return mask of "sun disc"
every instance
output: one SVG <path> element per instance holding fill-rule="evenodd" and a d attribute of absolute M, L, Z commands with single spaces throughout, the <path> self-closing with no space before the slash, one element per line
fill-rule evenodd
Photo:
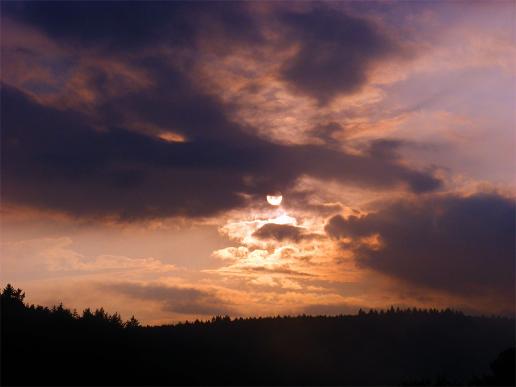
<path fill-rule="evenodd" d="M 270 205 L 277 206 L 278 206 L 281 204 L 282 200 L 282 195 L 267 195 L 266 197 L 267 201 Z"/>

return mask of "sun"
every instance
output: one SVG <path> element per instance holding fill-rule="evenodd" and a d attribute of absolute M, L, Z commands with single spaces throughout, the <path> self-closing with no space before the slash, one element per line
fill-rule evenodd
<path fill-rule="evenodd" d="M 282 195 L 267 195 L 266 197 L 267 201 L 270 205 L 277 206 L 279 206 L 281 203 L 283 198 Z"/>

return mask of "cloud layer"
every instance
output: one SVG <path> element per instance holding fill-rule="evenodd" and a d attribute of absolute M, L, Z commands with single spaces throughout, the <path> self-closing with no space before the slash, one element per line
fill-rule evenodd
<path fill-rule="evenodd" d="M 378 188 L 386 188 L 404 184 L 416 192 L 433 190 L 439 186 L 439 180 L 426 173 L 413 170 L 392 161 L 366 155 L 356 156 L 318 146 L 290 146 L 274 144 L 248 134 L 226 120 L 222 111 L 215 110 L 216 104 L 198 94 L 190 101 L 181 99 L 175 108 L 165 107 L 166 97 L 152 94 L 149 101 L 136 97 L 138 103 L 133 105 L 130 100 L 117 102 L 118 106 L 134 110 L 141 109 L 143 114 L 157 118 L 166 114 L 170 126 L 175 123 L 190 140 L 183 142 L 170 142 L 139 132 L 117 127 L 99 130 L 89 123 L 88 116 L 72 110 L 63 111 L 42 105 L 20 91 L 4 85 L 2 103 L 3 126 L 2 135 L 2 161 L 3 175 L 2 194 L 5 201 L 62 211 L 81 216 L 113 216 L 121 218 L 163 217 L 173 215 L 205 216 L 244 205 L 241 194 L 260 195 L 280 189 L 284 191 L 303 174 Z"/>
<path fill-rule="evenodd" d="M 401 48 L 374 24 L 369 21 L 332 10 L 324 6 L 319 6 L 309 12 L 287 13 L 283 15 L 282 20 L 289 28 L 290 38 L 298 42 L 299 46 L 295 55 L 284 64 L 281 72 L 282 78 L 296 90 L 314 97 L 322 104 L 326 103 L 338 94 L 350 94 L 357 91 L 367 83 L 368 70 L 374 63 L 391 56 L 401 54 Z"/>
<path fill-rule="evenodd" d="M 129 283 L 120 283 L 104 286 L 107 290 L 116 292 L 132 298 L 153 302 L 158 302 L 164 311 L 192 315 L 206 315 L 211 316 L 231 313 L 232 308 L 212 291 L 203 290 L 191 287 L 181 287 L 151 284 L 145 285 Z"/>
<path fill-rule="evenodd" d="M 273 239 L 277 241 L 285 241 L 283 240 L 298 242 L 304 239 L 312 239 L 317 236 L 307 233 L 304 228 L 290 225 L 286 225 L 271 223 L 267 223 L 254 232 L 252 235 L 257 238 L 262 239 Z"/>
<path fill-rule="evenodd" d="M 1 2 L 1 171 L 3 278 L 35 290 L 40 300 L 57 300 L 64 292 L 56 289 L 67 283 L 71 302 L 115 306 L 119 299 L 130 299 L 149 322 L 229 311 L 247 314 L 351 310 L 356 307 L 413 306 L 464 307 L 477 312 L 511 313 L 514 308 L 514 133 L 514 45 L 510 4 L 339 2 L 30 2 Z M 114 274 L 120 282 L 105 294 L 89 292 Z M 268 206 L 265 195 L 280 191 L 284 198 L 280 206 Z"/>
<path fill-rule="evenodd" d="M 343 242 L 342 247 L 353 249 L 359 265 L 373 269 L 417 285 L 458 294 L 469 297 L 494 294 L 505 300 L 514 300 L 515 268 L 515 205 L 513 200 L 494 194 L 478 194 L 473 196 L 463 197 L 453 195 L 432 197 L 415 202 L 403 201 L 390 204 L 376 212 L 361 217 L 351 216 L 346 219 L 339 215 L 331 218 L 326 227 L 328 234 L 335 238 L 351 238 Z M 366 238 L 379 234 L 378 243 L 372 243 Z"/>

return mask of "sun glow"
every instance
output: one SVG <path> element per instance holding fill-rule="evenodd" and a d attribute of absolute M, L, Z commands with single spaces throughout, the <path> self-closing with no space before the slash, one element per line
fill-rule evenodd
<path fill-rule="evenodd" d="M 297 221 L 296 218 L 290 216 L 286 213 L 284 212 L 282 213 L 276 217 L 271 219 L 269 219 L 264 223 L 273 223 L 283 225 L 296 225 Z"/>

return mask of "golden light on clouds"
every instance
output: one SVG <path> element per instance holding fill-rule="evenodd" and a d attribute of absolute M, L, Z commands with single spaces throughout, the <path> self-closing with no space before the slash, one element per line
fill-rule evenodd
<path fill-rule="evenodd" d="M 392 20 L 374 7 L 364 19 L 354 20 L 356 4 L 341 2 L 332 4 L 288 3 L 246 3 L 232 11 L 258 23 L 254 34 L 252 22 L 225 26 L 218 12 L 198 10 L 204 22 L 193 40 L 178 38 L 177 46 L 164 31 L 162 40 L 144 41 L 134 51 L 123 44 L 107 55 L 66 33 L 67 44 L 28 21 L 2 16 L 3 85 L 6 90 L 6 130 L 2 131 L 4 154 L 0 244 L 2 271 L 0 279 L 41 295 L 39 302 L 59 302 L 61 293 L 50 279 L 77 290 L 67 300 L 70 307 L 92 306 L 89 294 L 95 294 L 100 306 L 118 308 L 120 294 L 88 290 L 107 279 L 134 282 L 143 287 L 158 283 L 179 293 L 188 289 L 210 293 L 232 304 L 236 314 L 293 313 L 308 305 L 345 304 L 363 307 L 389 306 L 394 303 L 423 304 L 413 284 L 404 301 L 402 281 L 383 282 L 358 254 L 358 246 L 379 258 L 390 246 L 387 226 L 378 231 L 381 209 L 389 202 L 409 203 L 424 196 L 488 194 L 514 197 L 516 189 L 514 178 L 513 89 L 516 49 L 509 27 L 513 21 L 507 4 L 493 4 L 497 17 L 484 17 L 485 8 L 463 6 L 457 15 L 445 4 L 408 7 Z M 133 300 L 126 310 L 145 322 L 180 320 L 187 316 L 160 309 L 160 304 Z M 324 227 L 338 215 L 347 228 L 360 223 L 368 232 L 331 237 Z M 399 40 L 394 46 L 378 35 L 370 44 L 345 31 L 349 19 L 369 31 Z M 429 306 L 468 304 L 469 300 L 422 291 Z M 329 89 L 348 76 L 353 82 L 327 93 Z M 404 47 L 403 54 L 382 55 L 396 46 Z M 426 180 L 436 182 L 433 193 Z M 342 46 L 349 38 L 351 52 Z M 286 71 L 297 68 L 302 77 Z M 322 33 L 327 24 L 332 34 Z M 164 29 L 174 31 L 174 22 Z M 45 141 L 34 140 L 44 133 Z"/>
<path fill-rule="evenodd" d="M 186 138 L 182 135 L 177 133 L 171 132 L 163 132 L 158 135 L 158 137 L 161 139 L 168 142 L 185 142 L 186 140 Z"/>

